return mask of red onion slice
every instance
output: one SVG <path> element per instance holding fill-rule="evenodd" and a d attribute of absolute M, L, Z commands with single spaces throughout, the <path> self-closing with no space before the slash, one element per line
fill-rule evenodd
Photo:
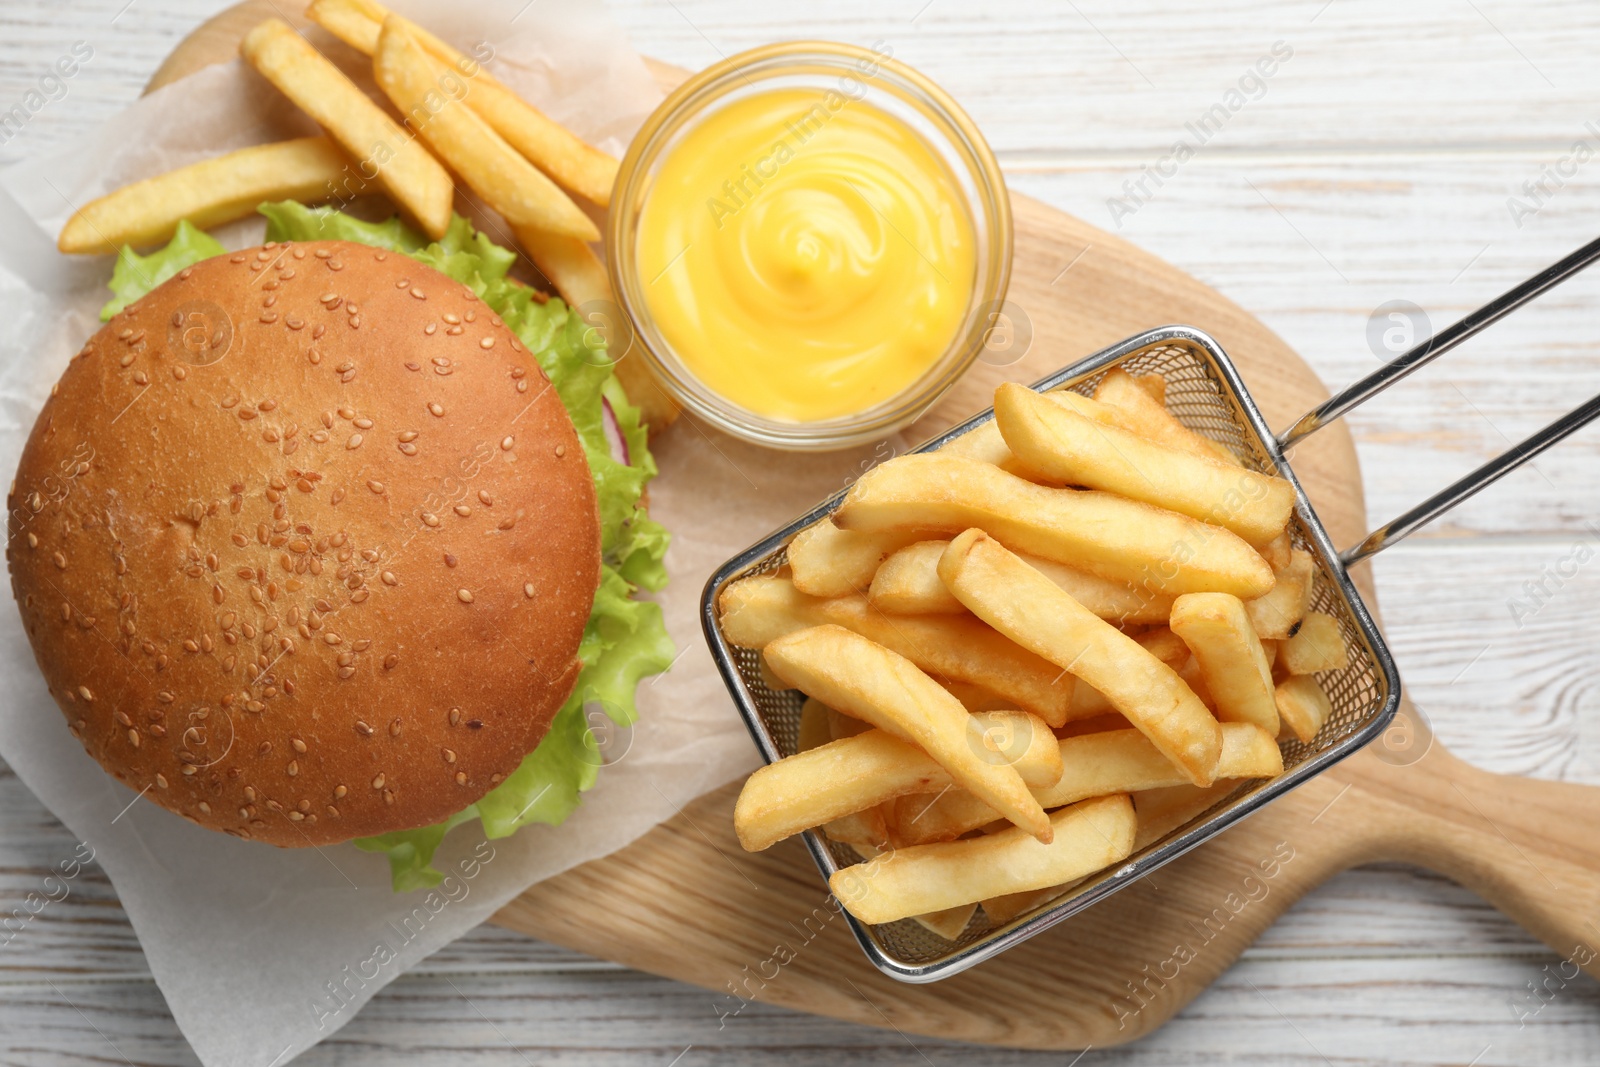
<path fill-rule="evenodd" d="M 602 397 L 602 425 L 612 458 L 624 465 L 631 465 L 630 454 L 626 440 L 611 404 L 607 398 Z"/>

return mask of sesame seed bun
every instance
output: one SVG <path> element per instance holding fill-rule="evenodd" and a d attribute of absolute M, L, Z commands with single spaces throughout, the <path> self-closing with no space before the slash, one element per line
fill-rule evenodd
<path fill-rule="evenodd" d="M 29 436 L 9 498 L 8 558 L 16 598 L 40 668 L 71 732 L 106 770 L 148 799 L 205 827 L 282 846 L 317 845 L 436 823 L 481 798 L 535 748 L 576 681 L 578 646 L 599 579 L 599 528 L 594 485 L 570 418 L 530 352 L 466 287 L 404 256 L 342 241 L 255 248 L 195 264 L 113 318 L 70 362 Z"/>

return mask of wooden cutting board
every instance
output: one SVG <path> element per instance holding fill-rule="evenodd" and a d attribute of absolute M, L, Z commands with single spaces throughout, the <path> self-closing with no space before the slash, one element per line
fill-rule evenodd
<path fill-rule="evenodd" d="M 509 904 L 493 921 L 544 940 L 709 989 L 712 1009 L 732 1019 L 749 998 L 914 1034 L 1019 1047 L 1073 1050 L 1125 1043 L 1159 1026 L 1223 972 L 1254 939 L 1305 893 L 1350 866 L 1393 859 L 1432 868 L 1476 891 L 1562 955 L 1600 978 L 1600 880 L 1600 789 L 1495 775 L 1463 764 L 1430 737 L 1424 724 L 1408 706 L 1384 739 L 1144 881 L 995 960 L 934 986 L 910 986 L 886 979 L 866 962 L 841 920 L 827 921 L 825 887 L 797 839 L 755 856 L 741 851 L 731 830 L 735 785 L 704 796 L 624 850 L 545 881 Z M 1016 241 L 1010 300 L 1032 327 L 1027 355 L 1005 367 L 981 363 L 906 436 L 923 440 L 986 405 L 1001 380 L 1029 381 L 1143 329 L 1180 321 L 1209 331 L 1234 358 L 1271 424 L 1280 428 L 1328 394 L 1304 362 L 1260 322 L 1213 290 L 1127 242 L 1026 197 L 1013 195 Z M 1295 468 L 1337 545 L 1350 545 L 1366 532 L 1360 472 L 1349 433 L 1337 425 L 1296 448 Z M 151 80 L 151 89 L 235 55 L 238 40 L 255 22 L 284 12 L 270 0 L 248 0 L 217 15 L 183 41 Z M 682 70 L 651 64 L 664 89 L 687 76 Z M 1363 564 L 1356 578 L 1375 609 L 1369 575 Z"/>

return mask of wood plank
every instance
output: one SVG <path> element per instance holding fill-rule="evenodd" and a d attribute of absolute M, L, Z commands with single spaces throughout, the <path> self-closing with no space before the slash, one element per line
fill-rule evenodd
<path fill-rule="evenodd" d="M 1265 1067 L 1312 1067 L 1439 1063 L 1498 1065 L 1587 1063 L 1600 1038 L 1600 994 L 1591 982 L 1557 987 L 1548 1003 L 1528 1000 L 1527 983 L 1545 981 L 1557 962 L 1552 958 L 1520 961 L 1404 959 L 1319 961 L 1312 969 L 1291 961 L 1252 960 L 1238 965 L 1182 1013 L 1174 1024 L 1125 1049 L 1093 1049 L 1081 1062 L 1109 1067 L 1160 1064 L 1259 1064 Z M 843 1060 L 895 1067 L 962 1067 L 975 1062 L 972 1047 L 842 1024 L 759 1004 L 724 1020 L 700 990 L 632 972 L 573 975 L 485 976 L 404 975 L 346 1026 L 300 1063 L 388 1063 L 403 1055 L 407 1064 L 583 1064 L 600 1067 L 735 1065 L 758 1061 L 778 1067 L 831 1067 Z M 8 1052 L 30 1064 L 122 1063 L 193 1064 L 193 1056 L 165 1015 L 153 982 L 61 983 L 38 990 L 0 990 Z M 985 1067 L 1066 1067 L 1072 1055 L 991 1049 L 981 1053 Z"/>
<path fill-rule="evenodd" d="M 1351 382 L 1380 365 L 1368 341 L 1368 321 L 1385 302 L 1402 298 L 1426 310 L 1435 331 L 1591 238 L 1600 205 L 1600 163 L 1552 196 L 1519 230 L 1505 206 L 1511 191 L 1540 172 L 1541 158 L 1493 158 L 1464 163 L 1380 157 L 1333 161 L 1269 160 L 1241 169 L 1214 158 L 1196 158 L 1123 225 L 1120 234 L 1191 272 L 1257 314 L 1301 353 L 1327 383 Z M 1600 275 L 1577 277 L 1356 411 L 1347 420 L 1361 456 L 1370 515 L 1377 521 L 1398 513 L 1600 390 L 1600 342 L 1592 328 Z M 1578 533 L 1595 519 L 1600 479 L 1600 433 L 1590 427 L 1417 537 Z M 1010 186 L 1101 225 L 1111 225 L 1104 202 L 1128 175 L 1125 169 L 1084 166 L 1069 171 L 1012 174 Z"/>
<path fill-rule="evenodd" d="M 1469 147 L 1565 146 L 1582 131 L 1600 83 L 1589 54 L 1600 11 L 1576 0 L 1516 6 L 1502 1 L 1465 4 L 1442 0 L 1401 4 L 1233 0 L 1197 5 L 1178 0 L 1130 5 L 1101 0 L 1064 5 L 1046 0 L 1008 0 L 980 5 L 921 0 L 875 5 L 839 0 L 807 4 L 802 25 L 774 9 L 733 0 L 667 4 L 622 0 L 611 6 L 642 52 L 692 69 L 769 40 L 799 35 L 869 44 L 882 39 L 902 58 L 938 79 L 973 115 L 1008 162 L 1134 156 L 1136 167 L 1165 150 L 1279 39 L 1295 50 L 1260 98 L 1244 105 L 1207 147 L 1208 151 L 1282 150 L 1334 154 L 1358 145 L 1385 152 L 1443 151 Z"/>

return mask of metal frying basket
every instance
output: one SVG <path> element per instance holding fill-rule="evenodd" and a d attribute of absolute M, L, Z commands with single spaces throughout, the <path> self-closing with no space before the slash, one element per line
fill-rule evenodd
<path fill-rule="evenodd" d="M 909 919 L 869 926 L 844 913 L 852 932 L 872 962 L 888 976 L 915 984 L 937 981 L 992 957 L 1088 907 L 1174 859 L 1380 736 L 1396 712 L 1402 691 L 1393 658 L 1349 574 L 1349 566 L 1389 546 L 1600 415 L 1600 395 L 1340 553 L 1313 510 L 1285 455 L 1292 445 L 1600 257 L 1599 238 L 1331 398 L 1278 437 L 1273 434 L 1226 353 L 1204 332 L 1185 326 L 1167 326 L 1133 337 L 1033 384 L 1035 390 L 1070 389 L 1088 396 L 1110 368 L 1165 376 L 1168 408 L 1184 425 L 1229 449 L 1247 468 L 1279 475 L 1293 483 L 1298 502 L 1289 529 L 1293 544 L 1311 553 L 1319 568 L 1311 607 L 1337 619 L 1350 654 L 1347 668 L 1317 675 L 1332 704 L 1332 713 L 1312 742 L 1282 741 L 1285 772 L 1278 778 L 1245 782 L 1206 813 L 1030 913 L 1003 924 L 994 923 L 980 910 L 959 937 L 949 941 Z M 702 597 L 702 623 L 713 657 L 763 757 L 770 762 L 796 753 L 801 693 L 770 690 L 761 680 L 759 651 L 731 646 L 722 636 L 716 606 L 722 590 L 734 580 L 778 570 L 786 561 L 786 546 L 798 532 L 831 514 L 849 491 L 844 490 L 727 562 L 709 580 Z M 851 847 L 810 831 L 803 837 L 824 878 L 863 859 Z M 993 418 L 990 408 L 913 451 L 933 451 Z"/>

